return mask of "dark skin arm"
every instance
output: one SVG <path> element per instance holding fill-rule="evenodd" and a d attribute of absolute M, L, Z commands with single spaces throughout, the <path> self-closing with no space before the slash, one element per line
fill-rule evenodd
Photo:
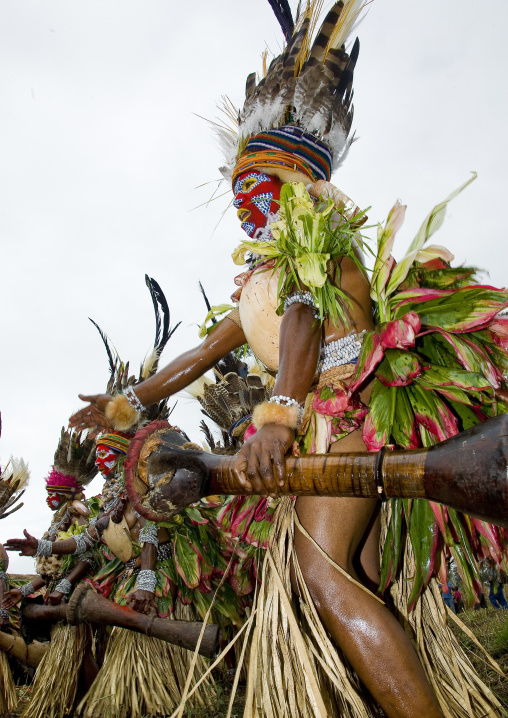
<path fill-rule="evenodd" d="M 314 319 L 312 307 L 295 302 L 285 313 L 281 324 L 279 350 L 280 363 L 273 394 L 286 396 L 295 399 L 303 406 L 316 372 L 321 345 L 322 328 Z M 278 486 L 283 486 L 285 479 L 285 456 L 291 448 L 295 439 L 295 430 L 282 425 L 273 423 L 264 426 L 248 441 L 244 444 L 237 457 L 232 471 L 247 493 L 265 491 L 272 496 L 278 494 Z"/>
<path fill-rule="evenodd" d="M 233 322 L 226 318 L 211 332 L 199 346 L 184 353 L 175 359 L 153 376 L 136 386 L 135 391 L 141 403 L 145 406 L 152 404 L 170 396 L 185 388 L 190 384 L 209 370 L 222 358 L 231 351 L 243 345 L 246 340 L 242 330 Z M 102 413 L 112 397 L 106 393 L 97 395 L 79 395 L 79 398 L 90 403 L 87 407 L 79 411 L 70 418 L 70 426 L 80 430 L 97 425 L 100 417 L 97 411 Z"/>
<path fill-rule="evenodd" d="M 22 601 L 23 596 L 19 588 L 15 588 L 5 593 L 4 598 L 1 607 L 8 610 Z M 46 584 L 44 580 L 41 576 L 37 576 L 31 582 L 35 592 L 41 588 Z"/>
<path fill-rule="evenodd" d="M 67 580 L 74 586 L 78 581 L 86 576 L 90 569 L 89 563 L 84 561 L 79 561 L 67 576 Z M 53 605 L 58 605 L 67 594 L 54 590 L 48 597 L 48 602 Z"/>
<path fill-rule="evenodd" d="M 7 551 L 18 551 L 20 556 L 35 556 L 38 545 L 38 539 L 32 536 L 24 529 L 25 539 L 9 539 L 6 543 L 5 547 Z M 77 545 L 74 537 L 60 541 L 53 542 L 52 551 L 53 555 L 66 555 L 75 553 Z M 98 539 L 97 533 L 93 525 L 88 530 L 93 539 Z"/>
<path fill-rule="evenodd" d="M 128 597 L 127 606 L 141 613 L 148 615 L 157 615 L 157 610 L 154 594 L 149 591 L 138 589 Z M 155 570 L 156 564 L 156 557 L 157 551 L 155 545 L 148 543 L 144 543 L 141 552 L 141 570 Z"/>

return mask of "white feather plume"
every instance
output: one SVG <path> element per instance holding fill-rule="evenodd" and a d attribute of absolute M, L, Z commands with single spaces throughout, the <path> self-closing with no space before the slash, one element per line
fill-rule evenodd
<path fill-rule="evenodd" d="M 11 456 L 7 465 L 1 474 L 1 479 L 10 485 L 19 480 L 19 485 L 17 486 L 16 491 L 21 489 L 28 484 L 30 476 L 29 467 L 22 458 L 17 459 Z"/>

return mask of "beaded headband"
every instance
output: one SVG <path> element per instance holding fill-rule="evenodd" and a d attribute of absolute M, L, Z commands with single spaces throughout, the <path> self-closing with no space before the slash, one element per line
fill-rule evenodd
<path fill-rule="evenodd" d="M 132 437 L 118 433 L 112 433 L 104 434 L 97 439 L 97 446 L 106 446 L 121 454 L 127 454 Z"/>
<path fill-rule="evenodd" d="M 251 138 L 247 144 L 244 153 L 239 159 L 233 171 L 232 181 L 233 187 L 237 177 L 250 168 L 256 166 L 273 166 L 301 172 L 309 177 L 313 181 L 320 179 L 329 180 L 331 176 L 332 160 L 332 153 L 318 138 L 296 126 L 288 125 L 281 128 L 269 130 L 258 134 Z"/>

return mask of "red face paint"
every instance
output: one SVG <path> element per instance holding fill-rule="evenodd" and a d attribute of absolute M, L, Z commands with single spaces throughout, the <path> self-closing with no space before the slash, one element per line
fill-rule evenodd
<path fill-rule="evenodd" d="M 279 207 L 280 190 L 283 183 L 276 178 L 256 170 L 248 170 L 239 176 L 235 183 L 234 190 L 235 197 L 233 204 L 237 210 L 238 216 L 241 222 L 242 229 L 252 238 L 255 234 L 256 230 L 264 228 L 267 222 L 268 216 L 277 212 Z"/>
<path fill-rule="evenodd" d="M 46 499 L 46 503 L 52 511 L 56 511 L 68 498 L 55 492 L 48 495 Z"/>
<path fill-rule="evenodd" d="M 118 459 L 118 455 L 109 447 L 101 444 L 97 444 L 95 465 L 105 478 L 108 476 L 114 468 Z"/>

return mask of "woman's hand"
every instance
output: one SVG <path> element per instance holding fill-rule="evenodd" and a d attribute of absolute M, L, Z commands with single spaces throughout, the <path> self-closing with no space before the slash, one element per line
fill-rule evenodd
<path fill-rule="evenodd" d="M 38 539 L 32 536 L 25 530 L 23 531 L 26 539 L 9 539 L 5 544 L 5 549 L 8 551 L 19 551 L 19 556 L 35 556 L 38 546 Z"/>
<path fill-rule="evenodd" d="M 15 588 L 5 592 L 3 600 L 1 606 L 3 609 L 8 610 L 20 603 L 23 597 L 21 590 L 17 588 Z"/>
<path fill-rule="evenodd" d="M 141 589 L 137 589 L 134 593 L 130 594 L 127 600 L 127 606 L 140 613 L 147 615 L 157 615 L 157 608 L 154 594 L 149 591 Z"/>
<path fill-rule="evenodd" d="M 272 423 L 264 426 L 249 440 L 242 447 L 235 461 L 232 471 L 235 478 L 245 490 L 246 494 L 254 493 L 275 496 L 285 484 L 286 474 L 285 456 L 290 450 L 295 440 L 295 430 L 283 425 Z"/>
<path fill-rule="evenodd" d="M 79 398 L 83 401 L 89 402 L 89 405 L 80 410 L 70 417 L 69 424 L 71 428 L 75 428 L 78 432 L 85 429 L 94 427 L 111 428 L 111 424 L 106 418 L 104 414 L 107 404 L 113 399 L 109 394 L 85 395 L 79 394 Z"/>

